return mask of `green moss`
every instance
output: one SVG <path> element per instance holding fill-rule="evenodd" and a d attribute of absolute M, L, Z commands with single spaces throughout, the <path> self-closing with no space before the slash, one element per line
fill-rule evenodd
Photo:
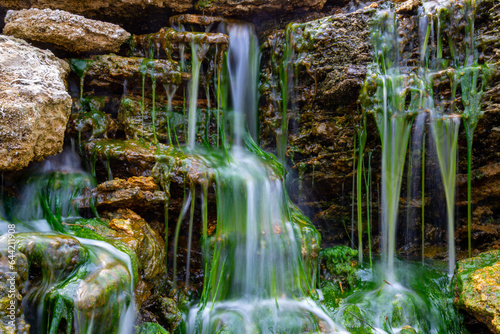
<path fill-rule="evenodd" d="M 375 332 L 373 330 L 365 320 L 369 320 L 356 305 L 351 305 L 346 308 L 344 317 L 341 323 L 350 333 L 357 334 L 371 334 Z"/>
<path fill-rule="evenodd" d="M 139 334 L 169 334 L 169 332 L 167 331 L 157 323 L 156 323 L 147 322 L 142 324 L 136 328 L 136 333 Z"/>
<path fill-rule="evenodd" d="M 322 273 L 324 278 L 321 282 L 320 286 L 324 297 L 323 304 L 331 311 L 335 310 L 339 305 L 342 300 L 351 294 L 356 286 L 357 280 L 356 274 L 357 268 L 354 258 L 358 255 L 358 251 L 343 245 L 321 250 L 320 254 L 322 267 L 326 269 Z"/>
<path fill-rule="evenodd" d="M 92 65 L 93 61 L 92 60 L 80 59 L 72 58 L 68 60 L 70 67 L 70 69 L 80 77 L 78 78 L 83 78 L 85 75 L 87 71 Z"/>

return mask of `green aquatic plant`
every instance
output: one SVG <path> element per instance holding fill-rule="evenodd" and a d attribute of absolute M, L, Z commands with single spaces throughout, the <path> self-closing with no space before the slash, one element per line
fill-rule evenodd
<path fill-rule="evenodd" d="M 397 22 L 394 11 L 382 11 L 374 22 L 372 33 L 372 38 L 375 56 L 374 61 L 369 67 L 367 76 L 360 93 L 361 105 L 365 111 L 374 115 L 382 145 L 382 199 L 381 203 L 382 211 L 382 237 L 385 241 L 382 247 L 389 269 L 389 276 L 393 271 L 393 266 L 395 254 L 395 238 L 401 185 L 407 150 L 413 120 L 416 114 L 421 95 L 418 89 L 408 84 L 415 78 L 402 72 L 399 65 L 400 55 Z"/>
<path fill-rule="evenodd" d="M 136 328 L 136 334 L 168 334 L 170 333 L 163 328 L 163 327 L 156 323 L 149 322 L 145 322 Z"/>
<path fill-rule="evenodd" d="M 356 185 L 357 189 L 356 193 L 357 201 L 357 208 L 358 230 L 358 248 L 359 262 L 362 263 L 363 261 L 363 226 L 362 203 L 362 186 L 363 164 L 364 162 L 363 155 L 366 143 L 367 135 L 366 120 L 366 116 L 363 112 L 362 120 L 362 124 L 356 128 L 358 139 L 358 158 L 356 174 Z M 366 195 L 368 198 L 368 193 Z"/>
<path fill-rule="evenodd" d="M 479 120 L 483 115 L 485 111 L 481 109 L 481 104 L 485 89 L 492 72 L 491 68 L 486 65 L 479 65 L 476 60 L 474 64 L 459 69 L 459 80 L 461 88 L 461 98 L 463 107 L 462 118 L 465 129 L 466 140 L 467 144 L 467 190 L 468 244 L 469 256 L 471 256 L 471 218 L 472 214 L 471 203 L 472 156 L 473 135 Z"/>
<path fill-rule="evenodd" d="M 84 81 L 86 74 L 88 70 L 92 65 L 93 64 L 93 60 L 78 59 L 74 58 L 69 58 L 68 61 L 70 68 L 73 72 L 77 74 L 80 79 L 80 100 L 82 100 L 83 99 Z"/>
<path fill-rule="evenodd" d="M 372 198 L 371 197 L 371 178 L 372 172 L 371 165 L 372 151 L 368 151 L 368 168 L 364 168 L 364 176 L 366 195 L 366 201 L 367 233 L 368 239 L 369 257 L 370 267 L 374 266 L 373 265 L 372 260 L 372 254 L 371 231 L 371 210 L 370 210 Z"/>
<path fill-rule="evenodd" d="M 448 240 L 449 252 L 448 256 L 449 266 L 449 274 L 453 274 L 455 263 L 455 245 L 454 226 L 455 222 L 454 217 L 454 209 L 456 177 L 456 173 L 457 157 L 459 121 L 458 115 L 443 116 L 435 115 L 431 117 L 431 127 L 436 146 L 439 164 L 445 191 L 446 202 L 448 222 Z"/>

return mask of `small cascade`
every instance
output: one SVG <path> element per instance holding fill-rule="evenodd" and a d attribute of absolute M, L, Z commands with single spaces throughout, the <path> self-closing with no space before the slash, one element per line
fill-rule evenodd
<path fill-rule="evenodd" d="M 418 110 L 418 102 L 420 98 L 417 88 L 412 89 L 418 93 L 409 94 L 410 85 L 414 84 L 414 78 L 404 71 L 400 64 L 400 52 L 398 32 L 398 24 L 394 11 L 386 10 L 379 13 L 378 22 L 372 35 L 375 52 L 375 60 L 368 73 L 361 95 L 363 107 L 366 111 L 374 115 L 382 143 L 382 168 L 381 203 L 382 253 L 388 267 L 388 277 L 393 281 L 394 264 L 396 245 L 396 235 L 402 178 L 413 120 Z"/>
<path fill-rule="evenodd" d="M 205 240 L 205 255 L 208 265 L 202 297 L 198 306 L 190 310 L 187 323 L 188 333 L 212 333 L 224 330 L 234 333 L 271 332 L 302 333 L 308 331 L 328 333 L 341 330 L 315 302 L 315 276 L 319 236 L 310 222 L 290 204 L 283 185 L 284 173 L 281 165 L 271 156 L 264 153 L 253 143 L 252 132 L 255 133 L 256 105 L 250 102 L 256 100 L 256 87 L 247 88 L 250 82 L 256 85 L 258 53 L 255 32 L 250 25 L 229 24 L 228 76 L 234 117 L 231 146 L 227 152 L 210 151 L 206 154 L 199 152 L 204 157 L 209 171 L 213 169 L 217 198 L 217 225 L 215 234 Z"/>
<path fill-rule="evenodd" d="M 37 174 L 30 177 L 19 202 L 11 201 L 13 206 L 6 214 L 8 220 L 14 223 L 16 233 L 14 237 L 16 258 L 28 259 L 30 276 L 26 282 L 18 282 L 28 287 L 27 294 L 23 301 L 23 308 L 27 310 L 26 317 L 33 333 L 57 333 L 61 331 L 80 333 L 105 333 L 132 334 L 135 315 L 135 307 L 134 294 L 137 268 L 135 256 L 122 244 L 104 238 L 91 230 L 80 228 L 87 222 L 79 216 L 79 201 L 84 193 L 96 185 L 92 177 L 80 169 L 78 157 L 74 151 L 66 151 L 61 154 L 45 161 Z M 8 231 L 0 239 L 0 245 L 7 245 Z"/>

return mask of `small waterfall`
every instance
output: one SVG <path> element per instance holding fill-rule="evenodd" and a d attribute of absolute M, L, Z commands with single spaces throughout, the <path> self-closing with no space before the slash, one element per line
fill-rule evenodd
<path fill-rule="evenodd" d="M 457 162 L 458 136 L 458 132 L 460 124 L 460 119 L 458 115 L 437 115 L 431 115 L 431 127 L 433 136 L 436 146 L 437 155 L 445 191 L 447 213 L 448 231 L 448 257 L 449 277 L 453 276 L 455 265 L 455 197 Z"/>
<path fill-rule="evenodd" d="M 232 97 L 232 105 L 234 113 L 234 146 L 241 146 L 243 137 L 247 130 L 256 142 L 258 138 L 258 121 L 257 110 L 258 94 L 257 90 L 258 84 L 259 62 L 259 46 L 257 37 L 252 26 L 240 24 L 229 24 L 227 28 L 229 36 L 228 65 L 229 79 Z"/>
<path fill-rule="evenodd" d="M 400 67 L 400 52 L 398 32 L 398 23 L 394 12 L 386 10 L 379 13 L 377 28 L 373 35 L 376 59 L 373 65 L 369 70 L 365 84 L 361 93 L 361 98 L 363 106 L 366 111 L 374 114 L 382 144 L 382 167 L 381 204 L 382 252 L 388 268 L 388 279 L 393 279 L 396 244 L 396 236 L 402 178 L 406 159 L 406 155 L 413 119 L 417 111 L 417 105 L 415 101 L 420 99 L 419 94 L 410 94 L 411 101 L 406 102 L 409 88 L 410 76 L 401 71 L 404 69 Z"/>
<path fill-rule="evenodd" d="M 33 333 L 56 333 L 62 330 L 88 334 L 101 333 L 132 334 L 134 330 L 135 316 L 134 286 L 137 279 L 130 254 L 118 249 L 95 233 L 75 232 L 69 228 L 78 225 L 78 203 L 84 191 L 95 187 L 95 180 L 80 168 L 79 159 L 74 151 L 67 149 L 60 154 L 46 160 L 28 180 L 20 199 L 5 216 L 15 227 L 15 248 L 19 256 L 24 256 L 30 259 L 30 271 L 41 273 L 38 277 L 29 278 L 27 282 L 28 294 L 23 300 L 23 308 L 28 311 L 25 316 L 31 325 Z M 5 233 L 0 239 L 1 252 L 9 234 Z M 2 231 L 5 224 L 0 224 Z"/>
<path fill-rule="evenodd" d="M 311 279 L 311 272 L 304 270 L 309 266 L 303 262 L 303 246 L 298 236 L 309 234 L 309 243 L 319 243 L 317 232 L 312 225 L 299 226 L 283 185 L 284 171 L 275 158 L 263 152 L 254 144 L 252 136 L 256 134 L 256 110 L 258 55 L 257 38 L 251 25 L 230 24 L 228 28 L 230 39 L 228 54 L 229 84 L 234 115 L 232 148 L 227 152 L 211 152 L 204 156 L 209 169 L 214 169 L 218 211 L 216 233 L 206 241 L 206 257 L 211 260 L 209 271 L 205 273 L 205 283 L 202 299 L 197 307 L 190 310 L 187 325 L 189 333 L 214 333 L 225 329 L 233 333 L 273 333 L 277 332 L 300 333 L 313 330 L 329 333 L 340 329 L 316 303 L 312 298 L 314 293 L 314 283 Z M 314 265 L 309 269 L 315 271 Z"/>

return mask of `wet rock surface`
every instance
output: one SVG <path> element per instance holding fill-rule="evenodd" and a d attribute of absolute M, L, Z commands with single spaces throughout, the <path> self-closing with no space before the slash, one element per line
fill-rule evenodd
<path fill-rule="evenodd" d="M 455 305 L 464 310 L 473 316 L 479 321 L 487 325 L 491 332 L 496 333 L 500 333 L 500 251 L 492 251 L 483 253 L 476 257 L 466 259 L 457 263 L 455 275 Z"/>
<path fill-rule="evenodd" d="M 142 210 L 157 210 L 163 207 L 165 200 L 165 193 L 159 189 L 160 187 L 154 183 L 153 177 L 132 177 L 126 180 L 122 179 L 116 179 L 100 184 L 95 190 L 95 194 L 92 195 L 95 200 L 95 204 L 98 209 L 108 210 L 110 209 L 129 208 L 133 209 L 138 207 Z"/>
<path fill-rule="evenodd" d="M 155 26 L 159 28 L 165 25 L 169 15 L 173 12 L 184 12 L 193 8 L 194 4 L 192 0 L 178 0 L 174 1 L 164 0 L 128 0 L 118 1 L 108 0 L 86 1 L 75 0 L 65 1 L 39 0 L 0 0 L 0 7 L 17 10 L 33 8 L 44 9 L 58 9 L 67 11 L 75 14 L 82 15 L 88 18 L 120 24 L 129 31 L 134 32 L 151 29 Z"/>
<path fill-rule="evenodd" d="M 280 64 L 286 62 L 286 52 L 283 48 L 288 33 L 293 55 L 288 73 L 296 73 L 296 80 L 291 98 L 296 102 L 288 103 L 287 113 L 288 143 L 286 150 L 287 161 L 294 169 L 293 174 L 298 180 L 290 185 L 291 196 L 308 215 L 313 216 L 319 211 L 324 210 L 333 198 L 339 199 L 348 195 L 352 174 L 353 137 L 357 134 L 354 127 L 360 116 L 356 104 L 359 92 L 366 73 L 366 66 L 371 60 L 370 24 L 374 10 L 369 9 L 347 14 L 339 14 L 300 24 L 292 24 L 287 31 L 279 30 L 269 35 L 263 45 L 263 65 L 261 77 L 260 123 L 261 133 L 261 146 L 269 150 L 276 150 L 282 138 L 283 119 L 282 115 L 283 103 L 281 95 Z M 350 215 L 350 208 L 340 209 L 345 203 L 339 202 L 335 210 L 336 222 L 328 225 L 338 225 L 343 217 L 341 210 L 346 210 L 345 214 Z M 319 226 L 321 232 L 327 227 Z M 345 194 L 340 193 L 345 189 Z"/>
<path fill-rule="evenodd" d="M 26 321 L 22 304 L 23 299 L 27 295 L 26 285 L 28 277 L 28 261 L 25 255 L 14 252 L 9 252 L 8 246 L 15 243 L 9 243 L 9 234 L 0 237 L 0 305 L 1 309 L 0 314 L 0 332 L 7 334 L 28 334 L 30 331 L 30 326 Z"/>
<path fill-rule="evenodd" d="M 279 12 L 284 12 L 296 10 L 321 10 L 326 1 L 327 0 L 307 0 L 303 1 L 297 0 L 286 1 L 282 0 L 245 0 L 241 1 L 229 0 L 199 0 L 196 4 L 196 9 L 207 13 L 228 16 L 244 16 L 255 15 Z"/>
<path fill-rule="evenodd" d="M 310 216 L 323 236 L 324 246 L 349 242 L 350 233 L 358 234 L 355 226 L 351 226 L 353 207 L 357 195 L 353 191 L 354 166 L 357 160 L 357 133 L 362 127 L 361 107 L 358 103 L 359 90 L 365 78 L 367 65 L 371 62 L 372 50 L 370 35 L 370 26 L 376 6 L 371 6 L 352 13 L 334 15 L 303 23 L 292 23 L 284 30 L 271 30 L 264 36 L 262 63 L 260 112 L 261 144 L 264 148 L 279 153 L 283 138 L 283 98 L 281 93 L 283 69 L 281 64 L 288 60 L 293 63 L 288 69 L 288 85 L 294 90 L 287 98 L 287 146 L 285 150 L 287 162 L 292 169 L 288 188 L 294 201 Z M 496 190 L 498 182 L 496 174 L 500 139 L 498 110 L 499 106 L 499 73 L 495 70 L 483 99 L 484 116 L 480 120 L 474 135 L 472 199 L 477 210 L 473 226 L 473 243 L 483 251 L 495 246 L 498 234 L 496 214 L 498 210 Z M 498 4 L 486 0 L 478 10 L 476 25 L 482 60 L 498 67 L 500 57 L 498 31 Z M 378 212 L 378 194 L 380 190 L 380 142 L 373 116 L 367 115 L 367 137 L 364 155 L 364 169 L 368 168 L 368 154 L 372 173 L 371 212 Z M 412 39 L 419 40 L 416 31 L 416 11 L 419 1 L 407 1 L 396 4 L 399 14 L 401 43 L 407 45 L 406 54 L 411 65 L 419 50 L 409 51 Z M 461 211 L 466 212 L 467 195 L 466 184 L 466 148 L 465 133 L 461 132 L 459 136 L 458 204 Z M 467 246 L 466 214 L 460 214 L 460 226 L 457 233 L 458 245 L 464 250 Z M 401 221 L 405 221 L 407 210 L 420 210 L 422 206 L 415 201 L 406 202 L 403 194 L 400 209 Z M 442 190 L 439 184 L 428 191 L 427 213 L 434 211 L 430 193 L 439 194 Z M 426 237 L 430 240 L 438 240 L 440 234 L 437 229 L 426 227 Z M 443 213 L 426 217 L 426 221 L 440 221 L 445 219 Z M 378 216 L 373 214 L 371 223 L 377 228 Z M 429 175 L 425 184 L 433 184 L 435 177 Z M 406 190 L 406 176 L 404 176 L 402 195 Z M 366 211 L 364 194 L 362 198 L 364 216 Z M 373 241 L 376 249 L 378 241 L 375 237 Z M 433 167 L 437 168 L 437 162 L 431 163 Z M 293 45 L 288 50 L 284 45 Z M 459 256 L 466 255 L 459 251 Z"/>
<path fill-rule="evenodd" d="M 89 65 L 85 73 L 85 87 L 101 90 L 105 89 L 109 92 L 113 92 L 120 94 L 129 87 L 133 89 L 140 90 L 142 85 L 142 75 L 148 77 L 148 91 L 151 86 L 150 80 L 153 79 L 157 81 L 158 89 L 162 88 L 161 83 L 166 84 L 171 83 L 177 85 L 181 83 L 182 78 L 179 67 L 178 62 L 163 59 L 157 60 L 133 57 L 124 57 L 111 54 L 97 57 L 89 61 Z"/>
<path fill-rule="evenodd" d="M 8 11 L 5 20 L 6 24 L 3 31 L 4 34 L 13 36 L 44 45 L 51 45 L 56 48 L 64 50 L 71 53 L 102 53 L 119 52 L 121 46 L 130 36 L 130 34 L 117 25 L 88 19 L 84 17 L 60 10 L 56 10 L 46 9 L 42 10 L 36 9 L 28 9 L 30 10 Z"/>
<path fill-rule="evenodd" d="M 71 99 L 66 90 L 65 79 L 69 70 L 67 63 L 57 58 L 49 51 L 41 50 L 31 46 L 25 42 L 14 38 L 0 35 L 0 154 L 3 158 L 0 163 L 0 171 L 17 170 L 27 166 L 31 161 L 38 161 L 50 155 L 56 154 L 62 150 L 64 133 L 71 109 Z"/>

